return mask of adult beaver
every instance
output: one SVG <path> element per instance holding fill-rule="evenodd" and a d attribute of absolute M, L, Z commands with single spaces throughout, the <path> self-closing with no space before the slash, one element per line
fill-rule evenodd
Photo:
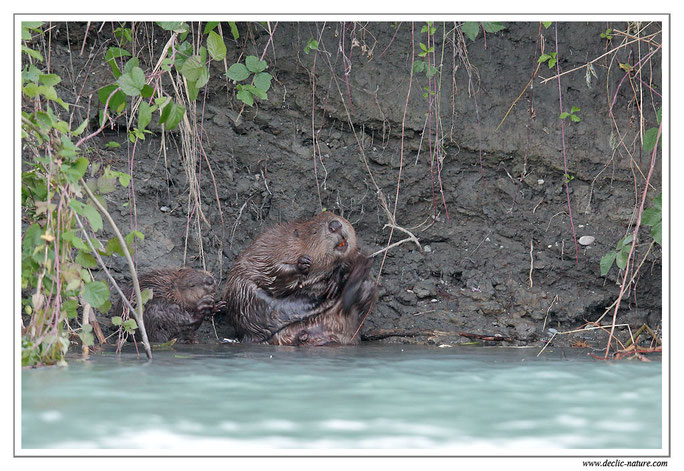
<path fill-rule="evenodd" d="M 216 285 L 213 276 L 208 272 L 200 270 L 185 268 L 179 269 L 160 269 L 151 271 L 139 276 L 140 289 L 152 288 L 153 297 L 145 303 L 143 317 L 148 338 L 150 342 L 167 342 L 175 338 L 182 343 L 197 343 L 196 331 L 200 326 L 206 315 L 212 315 L 219 307 L 215 302 Z M 127 286 L 122 290 L 130 299 L 134 299 L 132 284 Z M 123 311 L 123 302 L 119 300 L 113 315 L 121 315 Z"/>
<path fill-rule="evenodd" d="M 364 315 L 369 311 L 376 292 L 375 283 L 370 274 L 371 260 L 359 252 L 355 231 L 347 220 L 326 211 L 311 219 L 276 225 L 263 233 L 241 254 L 228 273 L 223 297 L 229 320 L 242 342 L 263 342 L 282 345 L 320 345 L 328 343 L 352 344 L 358 342 L 357 330 Z"/>

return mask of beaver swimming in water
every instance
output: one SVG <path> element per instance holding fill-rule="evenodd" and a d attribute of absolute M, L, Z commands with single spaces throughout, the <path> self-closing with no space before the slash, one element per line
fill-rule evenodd
<path fill-rule="evenodd" d="M 281 345 L 320 345 L 328 343 L 352 344 L 358 342 L 358 337 L 354 336 L 363 316 L 368 312 L 376 294 L 375 282 L 370 275 L 372 260 L 359 252 L 355 231 L 346 219 L 325 211 L 311 219 L 280 224 L 265 231 L 240 255 L 228 273 L 223 298 L 228 318 L 242 342 L 262 342 Z"/>
<path fill-rule="evenodd" d="M 139 283 L 141 291 L 151 287 L 154 296 L 145 303 L 143 315 L 144 322 L 149 341 L 157 343 L 167 342 L 175 338 L 181 343 L 197 343 L 196 332 L 206 316 L 213 315 L 222 305 L 215 302 L 216 285 L 213 276 L 207 271 L 185 268 L 179 269 L 160 269 L 151 271 L 139 276 Z M 122 290 L 129 298 L 135 300 L 133 287 L 130 283 Z M 119 299 L 113 315 L 121 315 L 123 311 L 123 302 Z M 136 329 L 136 339 L 140 339 L 138 330 Z"/>

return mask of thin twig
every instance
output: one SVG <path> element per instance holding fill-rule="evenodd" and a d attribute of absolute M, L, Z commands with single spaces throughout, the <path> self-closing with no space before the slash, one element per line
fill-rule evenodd
<path fill-rule="evenodd" d="M 141 292 L 134 264 L 130 254 L 125 240 L 111 216 L 104 206 L 100 203 L 81 177 L 80 182 L 83 189 L 87 194 L 93 203 L 109 222 L 119 242 L 129 267 L 136 296 L 137 304 L 137 310 L 132 311 L 138 324 L 147 358 L 151 360 L 152 354 L 143 319 L 143 305 Z"/>
<path fill-rule="evenodd" d="M 558 72 L 557 75 L 544 79 L 542 79 L 541 84 L 545 84 L 546 82 L 550 81 L 559 77 L 587 67 L 602 58 L 607 56 L 621 48 L 638 41 L 641 41 L 641 39 L 636 39 L 620 45 L 603 54 L 600 56 L 585 64 L 574 68 L 562 73 Z M 660 45 L 656 48 L 658 49 L 661 47 Z"/>
<path fill-rule="evenodd" d="M 633 237 L 632 244 L 628 255 L 626 267 L 628 266 L 632 257 L 636 245 L 638 233 L 641 223 L 642 215 L 648 191 L 648 184 L 652 175 L 655 166 L 655 162 L 658 146 L 657 144 L 660 138 L 662 130 L 662 122 L 659 127 L 651 157 L 651 164 L 643 191 L 641 203 L 637 217 L 637 221 L 633 233 Z M 627 283 L 628 270 L 625 270 L 619 296 L 616 303 L 612 321 L 612 326 L 604 358 L 607 358 L 609 352 L 618 311 Z"/>

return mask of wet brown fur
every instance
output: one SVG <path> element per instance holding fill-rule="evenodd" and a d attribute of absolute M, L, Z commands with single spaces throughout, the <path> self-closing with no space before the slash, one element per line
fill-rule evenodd
<path fill-rule="evenodd" d="M 215 301 L 216 285 L 212 275 L 205 271 L 186 268 L 179 269 L 160 269 L 150 271 L 138 277 L 141 291 L 151 287 L 154 296 L 145 304 L 143 315 L 146 331 L 150 342 L 167 342 L 175 338 L 181 343 L 196 343 L 196 332 L 206 315 L 212 315 L 216 308 Z M 128 285 L 123 289 L 126 295 L 135 302 L 132 286 Z M 120 299 L 113 315 L 122 315 L 123 304 Z M 136 329 L 136 338 L 140 337 Z"/>
<path fill-rule="evenodd" d="M 230 322 L 243 342 L 263 342 L 282 345 L 319 345 L 329 343 L 351 344 L 359 342 L 354 335 L 364 315 L 369 310 L 375 295 L 375 283 L 370 274 L 371 260 L 359 252 L 355 231 L 348 221 L 329 212 L 323 212 L 312 219 L 281 224 L 264 231 L 240 256 L 228 273 L 223 297 Z"/>

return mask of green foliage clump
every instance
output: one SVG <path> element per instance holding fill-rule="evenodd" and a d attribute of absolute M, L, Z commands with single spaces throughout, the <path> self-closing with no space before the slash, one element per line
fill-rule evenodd
<path fill-rule="evenodd" d="M 486 33 L 495 33 L 502 30 L 506 28 L 506 26 L 499 22 L 464 22 L 461 27 L 463 32 L 471 41 L 475 41 L 479 34 L 480 28 L 480 24 L 482 27 Z"/>
<path fill-rule="evenodd" d="M 234 63 L 228 70 L 227 77 L 235 82 L 241 82 L 245 81 L 251 77 L 250 83 L 237 84 L 237 98 L 250 107 L 254 104 L 255 98 L 264 100 L 268 99 L 267 93 L 271 85 L 272 75 L 265 71 L 268 66 L 266 61 L 260 59 L 255 56 L 251 55 L 246 57 L 244 63 Z"/>
<path fill-rule="evenodd" d="M 580 107 L 573 106 L 570 112 L 562 112 L 559 116 L 560 119 L 565 119 L 569 117 L 570 118 L 572 122 L 579 122 L 582 120 L 581 119 L 576 113 L 580 111 Z"/>

